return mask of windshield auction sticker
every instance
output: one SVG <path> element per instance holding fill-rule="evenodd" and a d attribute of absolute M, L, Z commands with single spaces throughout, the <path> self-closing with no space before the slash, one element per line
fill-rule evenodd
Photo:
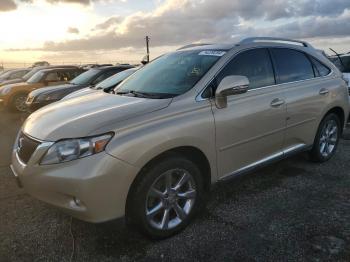
<path fill-rule="evenodd" d="M 218 56 L 220 57 L 222 56 L 227 52 L 223 51 L 212 50 L 208 50 L 206 51 L 202 51 L 198 54 L 200 55 L 213 56 Z"/>

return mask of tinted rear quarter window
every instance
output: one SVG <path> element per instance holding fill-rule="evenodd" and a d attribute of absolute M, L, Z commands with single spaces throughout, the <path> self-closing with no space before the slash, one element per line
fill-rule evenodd
<path fill-rule="evenodd" d="M 271 85 L 275 84 L 274 74 L 270 56 L 267 49 L 261 48 L 245 51 L 239 54 L 231 60 L 219 74 L 216 80 L 216 84 L 218 85 L 224 77 L 231 75 L 240 75 L 245 76 L 250 80 L 249 89 L 252 89 Z"/>
<path fill-rule="evenodd" d="M 314 69 L 315 75 L 316 77 L 320 77 L 327 76 L 331 71 L 328 67 L 323 64 L 316 59 L 312 57 L 309 58 L 311 59 Z"/>
<path fill-rule="evenodd" d="M 314 73 L 312 65 L 310 61 L 306 55 L 302 52 L 290 49 L 284 48 L 273 48 L 272 52 L 275 64 L 278 82 L 281 83 L 285 83 L 303 80 L 314 78 Z"/>

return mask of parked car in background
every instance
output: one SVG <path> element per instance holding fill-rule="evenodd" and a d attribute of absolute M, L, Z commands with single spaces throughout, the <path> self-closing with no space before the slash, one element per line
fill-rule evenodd
<path fill-rule="evenodd" d="M 0 76 L 5 73 L 11 70 L 12 69 L 2 69 L 4 70 L 0 70 Z"/>
<path fill-rule="evenodd" d="M 139 69 L 140 68 L 131 68 L 114 75 L 101 82 L 95 86 L 88 87 L 74 92 L 64 97 L 63 99 L 68 99 L 86 95 L 97 92 L 102 90 L 103 91 L 109 93 L 114 93 L 114 88 L 123 81 Z"/>
<path fill-rule="evenodd" d="M 8 108 L 14 111 L 24 112 L 28 110 L 25 103 L 28 95 L 31 91 L 48 86 L 57 85 L 65 83 L 73 79 L 83 72 L 85 70 L 78 68 L 54 68 L 52 69 L 47 69 L 41 70 L 33 75 L 27 82 L 12 84 L 7 85 L 0 87 L 0 104 L 6 108 Z"/>
<path fill-rule="evenodd" d="M 105 67 L 94 68 L 87 71 L 71 81 L 69 83 L 52 87 L 48 87 L 42 88 L 38 90 L 33 91 L 29 94 L 27 99 L 26 104 L 30 111 L 34 111 L 44 106 L 49 104 L 61 100 L 65 96 L 75 91 L 80 90 L 89 86 L 94 86 L 109 77 L 115 74 L 125 70 L 131 68 L 131 66 L 109 66 Z"/>
<path fill-rule="evenodd" d="M 35 62 L 32 66 L 34 68 L 35 67 L 50 66 L 50 64 L 46 61 L 37 61 L 39 62 Z"/>
<path fill-rule="evenodd" d="M 114 66 L 111 64 L 84 64 L 79 67 L 86 69 L 87 70 L 94 68 L 103 67 L 110 66 Z"/>
<path fill-rule="evenodd" d="M 23 77 L 5 81 L 1 83 L 0 82 L 0 87 L 4 85 L 19 83 L 25 82 L 30 79 L 33 75 L 41 70 L 45 69 L 62 68 L 78 68 L 77 66 L 69 65 L 52 65 L 54 66 L 49 66 L 37 67 L 33 68 L 26 74 Z"/>
<path fill-rule="evenodd" d="M 338 56 L 332 56 L 329 58 L 339 69 L 343 74 L 344 78 L 346 79 L 348 83 L 348 87 L 350 88 L 350 53 L 346 54 L 341 54 Z M 349 92 L 350 94 L 350 91 Z"/>
<path fill-rule="evenodd" d="M 34 113 L 26 120 L 15 143 L 12 159 L 12 171 L 28 193 L 80 219 L 92 222 L 101 222 L 125 216 L 128 223 L 154 239 L 168 237 L 184 229 L 203 207 L 211 184 L 218 181 L 223 181 L 298 152 L 307 151 L 314 162 L 325 162 L 335 154 L 349 111 L 349 98 L 346 84 L 340 71 L 329 60 L 307 43 L 288 39 L 268 38 L 249 38 L 238 43 L 202 46 L 187 48 L 161 56 L 136 72 L 117 87 L 115 94 L 100 92 L 59 102 L 48 106 Z"/>
<path fill-rule="evenodd" d="M 20 79 L 21 78 L 30 71 L 32 70 L 27 68 L 25 69 L 16 69 L 10 70 L 0 75 L 0 84 L 8 80 Z"/>

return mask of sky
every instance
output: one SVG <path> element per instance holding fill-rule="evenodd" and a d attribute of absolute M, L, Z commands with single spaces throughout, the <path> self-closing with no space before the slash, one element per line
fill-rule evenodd
<path fill-rule="evenodd" d="M 199 43 L 236 42 L 246 37 L 255 36 L 273 36 L 300 39 L 308 41 L 316 47 L 329 53 L 329 46 L 340 52 L 350 52 L 350 0 L 0 0 L 0 63 L 29 63 L 39 60 L 45 60 L 52 63 L 125 62 L 139 62 L 145 54 L 145 35 L 150 36 L 151 59 L 189 43 Z"/>

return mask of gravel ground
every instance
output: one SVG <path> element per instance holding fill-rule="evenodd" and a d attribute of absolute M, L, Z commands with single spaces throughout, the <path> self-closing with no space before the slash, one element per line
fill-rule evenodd
<path fill-rule="evenodd" d="M 348 161 L 350 154 L 350 131 L 346 131 L 340 143 L 336 156 L 330 161 L 321 165 L 309 162 L 304 154 L 285 160 L 251 174 L 234 179 L 224 184 L 214 185 L 206 210 L 185 230 L 175 237 L 161 241 L 151 241 L 126 228 L 122 220 L 99 224 L 91 224 L 72 219 L 53 208 L 28 196 L 22 189 L 17 188 L 9 168 L 11 147 L 17 131 L 25 116 L 1 112 L 0 117 L 0 261 L 176 261 L 340 261 L 350 261 L 350 165 Z"/>

